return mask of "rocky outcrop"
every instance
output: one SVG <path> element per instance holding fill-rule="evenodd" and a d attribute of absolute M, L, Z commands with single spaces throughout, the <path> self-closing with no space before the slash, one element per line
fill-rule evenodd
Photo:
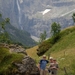
<path fill-rule="evenodd" d="M 21 46 L 12 44 L 10 45 L 9 45 L 5 43 L 0 43 L 1 48 L 2 47 L 9 48 L 9 52 L 12 53 L 14 52 L 19 53 L 24 53 L 22 54 L 27 55 L 26 51 L 24 50 L 26 49 Z"/>
<path fill-rule="evenodd" d="M 14 62 L 16 63 L 12 63 L 17 67 L 18 73 L 14 75 L 40 75 L 39 72 L 38 66 L 37 68 L 35 61 L 30 57 L 29 56 L 25 56 L 22 61 L 23 62 L 18 63 Z"/>
<path fill-rule="evenodd" d="M 0 45 L 6 48 L 9 48 L 9 50 L 11 53 L 12 55 L 13 51 L 15 53 L 16 52 L 17 53 L 21 53 L 25 54 L 23 58 L 21 58 L 23 59 L 19 61 L 17 60 L 13 61 L 12 64 L 13 67 L 10 66 L 8 69 L 9 69 L 9 73 L 6 75 L 10 74 L 8 75 L 12 74 L 10 75 L 40 75 L 39 72 L 39 70 L 37 66 L 36 67 L 36 63 L 35 60 L 28 56 L 27 57 L 27 52 L 26 54 L 25 49 L 20 46 L 16 45 L 11 44 L 13 45 L 1 44 Z"/>
<path fill-rule="evenodd" d="M 28 54 L 24 51 L 26 50 L 20 46 L 16 45 L 9 45 L 9 47 L 10 53 L 14 52 L 18 53 L 22 53 L 26 55 Z"/>

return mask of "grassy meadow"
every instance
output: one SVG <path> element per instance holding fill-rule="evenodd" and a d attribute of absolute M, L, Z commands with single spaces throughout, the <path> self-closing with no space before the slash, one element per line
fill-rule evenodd
<path fill-rule="evenodd" d="M 75 64 L 74 66 L 75 60 L 75 26 L 73 26 L 68 28 L 67 28 L 61 31 L 60 36 L 61 34 L 61 39 L 56 42 L 52 47 L 53 48 L 51 48 L 45 53 L 47 56 L 51 56 L 56 59 L 57 59 L 57 61 L 59 65 L 58 75 L 65 75 L 69 74 L 67 75 L 74 75 L 75 73 Z M 36 47 L 31 48 L 27 50 L 26 50 L 29 56 L 30 56 L 36 60 L 37 62 L 38 63 L 41 57 L 37 56 L 37 50 L 38 46 L 34 46 Z M 65 73 L 65 69 L 67 73 L 68 74 Z"/>

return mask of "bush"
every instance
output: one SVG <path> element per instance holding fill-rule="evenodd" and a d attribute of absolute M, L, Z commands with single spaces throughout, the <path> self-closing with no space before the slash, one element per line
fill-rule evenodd
<path fill-rule="evenodd" d="M 44 54 L 48 49 L 52 47 L 52 44 L 48 43 L 50 42 L 45 41 L 40 44 L 38 49 L 37 50 L 37 55 L 39 55 L 39 56 Z"/>
<path fill-rule="evenodd" d="M 45 41 L 40 44 L 38 49 L 37 50 L 37 55 L 39 55 L 39 56 L 44 54 L 45 52 L 49 50 L 49 48 L 50 48 L 60 39 L 60 35 L 59 34 L 55 36 L 54 36 L 46 41 Z"/>
<path fill-rule="evenodd" d="M 54 44 L 60 39 L 60 35 L 59 34 L 55 36 L 54 36 L 50 39 L 50 43 L 53 44 Z"/>

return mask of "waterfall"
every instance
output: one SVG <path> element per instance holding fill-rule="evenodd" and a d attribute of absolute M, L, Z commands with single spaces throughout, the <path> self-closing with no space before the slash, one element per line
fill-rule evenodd
<path fill-rule="evenodd" d="M 19 25 L 21 29 L 22 31 L 23 29 L 23 27 L 21 25 L 21 11 L 20 7 L 19 0 L 15 0 L 17 1 L 17 5 L 19 14 Z"/>
<path fill-rule="evenodd" d="M 19 24 L 21 24 L 21 11 L 19 3 L 19 0 L 17 0 L 17 4 L 19 15 Z"/>
<path fill-rule="evenodd" d="M 20 12 L 19 0 L 17 0 L 17 4 L 19 12 Z"/>

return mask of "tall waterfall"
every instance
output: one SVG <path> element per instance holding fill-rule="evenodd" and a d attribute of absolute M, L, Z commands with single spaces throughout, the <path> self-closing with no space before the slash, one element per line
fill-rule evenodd
<path fill-rule="evenodd" d="M 22 31 L 23 29 L 23 27 L 21 25 L 21 16 L 22 18 L 21 13 L 22 15 L 20 7 L 19 0 L 15 0 L 17 1 L 17 4 L 19 15 L 18 19 L 19 17 L 19 25 L 21 29 Z"/>

